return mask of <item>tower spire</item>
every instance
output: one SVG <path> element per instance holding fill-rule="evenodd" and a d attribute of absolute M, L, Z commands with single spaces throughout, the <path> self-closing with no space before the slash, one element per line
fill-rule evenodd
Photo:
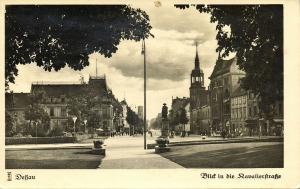
<path fill-rule="evenodd" d="M 195 64 L 195 69 L 200 69 L 199 63 L 200 65 L 199 61 L 198 50 L 198 44 L 197 39 L 195 44 L 196 46 L 196 51 Z"/>

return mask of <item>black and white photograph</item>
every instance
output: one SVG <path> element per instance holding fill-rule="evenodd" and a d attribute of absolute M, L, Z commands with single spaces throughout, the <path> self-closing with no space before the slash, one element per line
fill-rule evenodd
<path fill-rule="evenodd" d="M 0 135 L 1 140 L 0 167 L 1 171 L 0 188 L 175 188 L 299 188 L 300 151 L 299 118 L 300 73 L 298 56 L 300 48 L 299 40 L 300 24 L 300 3 L 295 0 L 246 1 L 198 0 L 185 1 L 135 0 L 90 0 L 37 1 L 25 0 L 4 0 L 0 5 L 0 58 L 3 62 L 0 72 L 2 97 L 0 121 L 2 125 Z"/>
<path fill-rule="evenodd" d="M 284 45 L 284 8 L 282 4 L 233 4 L 182 4 L 164 5 L 164 2 L 153 1 L 150 6 L 142 3 L 128 4 L 105 4 L 91 5 L 87 4 L 49 5 L 36 4 L 22 5 L 5 5 L 5 169 L 180 169 L 259 168 L 284 168 L 284 138 L 285 134 L 284 113 Z"/>

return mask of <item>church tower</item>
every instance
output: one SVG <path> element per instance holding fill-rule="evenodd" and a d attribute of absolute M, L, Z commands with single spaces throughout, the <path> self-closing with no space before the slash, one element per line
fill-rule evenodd
<path fill-rule="evenodd" d="M 205 90 L 204 83 L 204 74 L 202 69 L 200 69 L 200 63 L 198 54 L 197 41 L 196 44 L 196 53 L 194 65 L 194 68 L 191 73 L 190 96 L 190 105 L 191 109 L 196 109 L 194 108 L 200 107 L 206 104 L 207 104 L 207 91 Z"/>

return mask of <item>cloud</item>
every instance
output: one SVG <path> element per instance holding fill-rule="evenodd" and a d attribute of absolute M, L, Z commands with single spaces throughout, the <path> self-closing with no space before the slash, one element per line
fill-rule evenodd
<path fill-rule="evenodd" d="M 195 52 L 195 39 L 199 42 L 198 50 L 200 61 L 200 65 L 204 72 L 205 86 L 209 84 L 209 77 L 215 64 L 217 56 L 215 49 L 217 48 L 215 25 L 210 23 L 209 19 L 209 15 L 201 14 L 193 8 L 182 10 L 176 8 L 172 5 L 162 1 L 162 6 L 158 8 L 154 6 L 153 2 L 147 3 L 138 2 L 133 5 L 146 11 L 150 18 L 150 22 L 153 28 L 151 31 L 156 37 L 146 40 L 147 70 L 147 117 L 152 118 L 160 112 L 162 104 L 166 102 L 170 108 L 172 96 L 176 97 L 189 96 L 190 74 L 194 66 Z M 16 92 L 29 92 L 32 81 L 57 81 L 78 82 L 82 74 L 87 82 L 89 75 L 95 75 L 96 71 L 96 59 L 98 66 L 98 75 L 106 74 L 108 84 L 117 98 L 122 100 L 125 96 L 128 103 L 133 106 L 143 105 L 143 56 L 141 53 L 141 42 L 129 41 L 122 41 L 118 47 L 118 51 L 109 59 L 97 54 L 90 54 L 90 65 L 81 71 L 75 71 L 69 68 L 65 68 L 57 72 L 47 72 L 40 68 L 34 65 L 22 65 L 18 66 L 20 75 L 16 79 L 16 84 L 10 87 Z"/>
<path fill-rule="evenodd" d="M 155 38 L 146 40 L 146 55 L 147 77 L 151 79 L 157 79 L 177 81 L 181 81 L 186 78 L 187 78 L 194 66 L 195 51 L 194 39 L 198 37 L 200 43 L 198 49 L 200 60 L 201 69 L 212 67 L 213 66 L 217 56 L 215 49 L 217 44 L 215 40 L 201 38 L 202 33 L 194 31 L 186 32 L 180 32 L 173 30 L 166 30 L 154 29 Z M 120 71 L 120 74 L 129 77 L 143 78 L 143 55 L 141 55 L 141 43 L 137 43 L 132 41 L 123 41 L 119 46 L 118 52 L 111 58 L 107 59 L 99 55 L 94 55 L 95 57 L 90 59 L 90 61 L 94 65 L 96 57 L 100 65 L 100 70 L 103 63 Z"/>

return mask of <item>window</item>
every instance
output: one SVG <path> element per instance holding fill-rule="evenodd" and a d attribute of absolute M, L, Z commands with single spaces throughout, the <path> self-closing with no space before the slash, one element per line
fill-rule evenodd
<path fill-rule="evenodd" d="M 54 116 L 54 108 L 52 106 L 50 109 L 50 116 Z"/>
<path fill-rule="evenodd" d="M 243 107 L 243 113 L 245 119 L 246 117 L 246 107 Z"/>
<path fill-rule="evenodd" d="M 61 109 L 61 116 L 64 117 L 67 115 L 66 110 L 65 106 L 64 108 L 63 106 Z"/>
<path fill-rule="evenodd" d="M 251 118 L 252 114 L 252 109 L 253 108 L 249 107 L 248 112 L 248 113 Z"/>
<path fill-rule="evenodd" d="M 253 107 L 254 111 L 254 116 L 258 115 L 257 114 L 257 107 L 255 106 Z"/>
<path fill-rule="evenodd" d="M 240 116 L 240 118 L 243 118 L 243 115 L 242 108 L 239 108 Z"/>

